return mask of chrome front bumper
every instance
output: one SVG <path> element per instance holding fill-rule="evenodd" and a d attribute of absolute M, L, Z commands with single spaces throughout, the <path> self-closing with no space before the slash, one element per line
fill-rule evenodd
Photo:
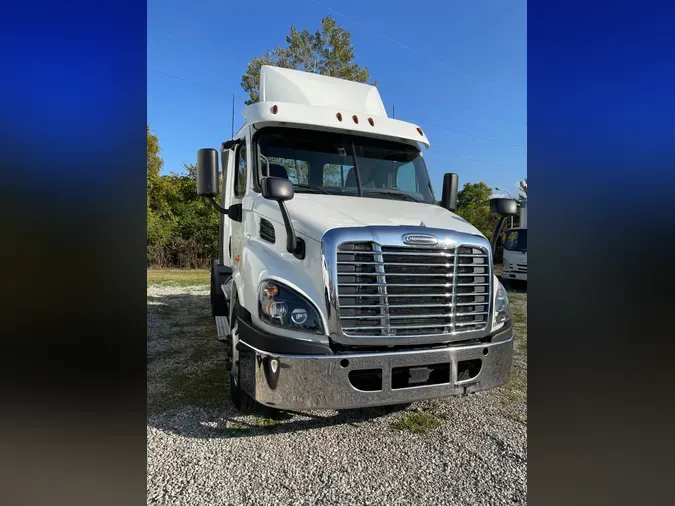
<path fill-rule="evenodd" d="M 513 346 L 511 328 L 489 343 L 422 350 L 373 353 L 322 355 L 290 355 L 269 353 L 252 347 L 243 341 L 239 342 L 240 375 L 241 387 L 258 402 L 264 405 L 281 409 L 303 410 L 308 409 L 345 409 L 396 404 L 476 392 L 500 386 L 508 382 L 511 373 Z M 423 367 L 436 364 L 449 365 L 449 373 L 444 383 L 400 388 L 392 388 L 392 372 L 394 368 Z M 381 389 L 366 391 L 355 388 L 349 376 L 350 371 L 381 369 Z M 480 360 L 480 369 L 476 375 L 463 381 L 457 381 L 458 364 Z"/>

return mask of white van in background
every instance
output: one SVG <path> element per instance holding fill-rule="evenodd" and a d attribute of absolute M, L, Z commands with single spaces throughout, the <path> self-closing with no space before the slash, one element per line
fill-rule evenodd
<path fill-rule="evenodd" d="M 506 239 L 504 243 L 504 247 L 503 262 L 504 266 L 502 275 L 502 279 L 511 280 L 527 281 L 527 198 L 520 203 L 520 226 L 509 229 L 506 234 Z"/>

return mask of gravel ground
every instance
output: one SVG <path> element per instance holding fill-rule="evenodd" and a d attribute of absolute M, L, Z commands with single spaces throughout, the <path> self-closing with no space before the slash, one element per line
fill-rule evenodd
<path fill-rule="evenodd" d="M 261 505 L 292 504 L 525 504 L 527 491 L 527 414 L 526 293 L 510 293 L 516 333 L 516 352 L 512 381 L 505 387 L 468 396 L 416 403 L 399 409 L 375 408 L 337 413 L 333 411 L 272 414 L 263 410 L 252 416 L 239 416 L 227 398 L 225 347 L 215 339 L 215 326 L 210 316 L 208 288 L 148 286 L 148 357 L 147 500 L 149 504 L 248 504 Z"/>

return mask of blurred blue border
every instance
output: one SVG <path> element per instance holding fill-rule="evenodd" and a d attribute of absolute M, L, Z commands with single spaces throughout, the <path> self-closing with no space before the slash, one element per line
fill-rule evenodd
<path fill-rule="evenodd" d="M 146 111 L 146 2 L 121 0 L 112 3 L 84 2 L 18 2 L 4 8 L 0 17 L 3 69 L 0 89 L 3 105 L 1 133 L 12 165 L 25 167 L 23 184 L 35 183 L 33 177 L 46 178 L 51 186 L 38 188 L 31 184 L 31 193 L 67 192 L 81 185 L 124 181 L 124 186 L 143 184 L 145 163 L 138 152 L 145 149 L 144 135 Z M 106 188 L 99 186 L 97 192 Z"/>

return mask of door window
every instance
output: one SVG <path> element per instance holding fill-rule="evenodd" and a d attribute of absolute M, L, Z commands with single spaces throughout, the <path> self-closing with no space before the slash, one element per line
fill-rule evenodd
<path fill-rule="evenodd" d="M 236 173 L 236 177 L 234 181 L 234 196 L 240 198 L 244 196 L 246 188 L 247 169 L 246 152 L 246 146 L 242 145 L 237 151 L 236 166 L 235 165 Z"/>

